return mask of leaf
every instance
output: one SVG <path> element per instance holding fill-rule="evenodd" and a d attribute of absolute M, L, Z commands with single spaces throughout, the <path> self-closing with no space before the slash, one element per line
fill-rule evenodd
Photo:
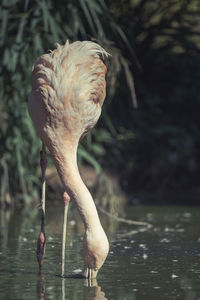
<path fill-rule="evenodd" d="M 8 8 L 6 7 L 5 9 L 5 7 L 1 10 L 0 14 L 2 22 L 1 23 L 1 37 L 2 35 L 0 42 L 1 45 L 3 45 L 4 39 L 5 39 L 7 26 L 8 20 Z"/>
<path fill-rule="evenodd" d="M 89 152 L 86 151 L 83 147 L 84 146 L 80 146 L 78 150 L 78 154 L 86 161 L 95 168 L 96 172 L 99 174 L 101 171 L 101 167 L 95 158 L 90 155 Z"/>
<path fill-rule="evenodd" d="M 105 153 L 106 152 L 103 146 L 99 144 L 93 142 L 91 145 L 91 147 L 90 147 L 92 152 L 96 155 L 99 156 L 103 156 Z"/>
<path fill-rule="evenodd" d="M 133 76 L 129 68 L 127 61 L 122 57 L 121 58 L 122 64 L 124 68 L 127 82 L 131 92 L 131 96 L 134 108 L 137 108 L 137 99 L 135 91 L 134 81 Z"/>
<path fill-rule="evenodd" d="M 93 21 L 86 3 L 88 2 L 85 0 L 81 0 L 80 3 L 81 6 L 85 15 L 86 19 L 88 22 L 91 30 L 94 36 L 96 36 L 97 35 Z"/>
<path fill-rule="evenodd" d="M 38 5 L 41 7 L 43 19 L 44 26 L 44 30 L 47 32 L 48 32 L 49 26 L 49 20 L 50 16 L 48 11 L 48 7 L 47 3 L 43 0 L 41 1 L 37 1 Z"/>
<path fill-rule="evenodd" d="M 102 13 L 102 11 L 98 5 L 94 2 L 88 1 L 88 6 L 93 19 L 96 25 L 96 27 L 98 30 L 98 34 L 99 38 L 103 38 L 105 35 L 105 33 L 102 26 L 98 16 L 97 13 L 100 14 Z"/>

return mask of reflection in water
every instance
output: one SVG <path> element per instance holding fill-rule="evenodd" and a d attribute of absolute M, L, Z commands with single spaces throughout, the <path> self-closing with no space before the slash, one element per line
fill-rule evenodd
<path fill-rule="evenodd" d="M 9 224 L 11 217 L 11 210 L 1 209 L 0 212 L 0 229 L 1 227 L 0 234 L 1 242 L 3 247 L 5 247 L 7 246 L 8 238 L 8 232 Z"/>
<path fill-rule="evenodd" d="M 85 279 L 83 280 L 84 284 L 84 287 L 83 296 L 82 300 L 96 300 L 94 299 L 103 300 L 107 300 L 107 297 L 106 299 L 105 294 L 101 289 L 101 288 L 98 284 L 96 279 L 90 279 L 92 280 Z M 40 273 L 37 283 L 37 296 L 38 300 L 43 300 L 45 299 L 46 285 L 44 274 Z M 62 300 L 65 300 L 66 298 L 66 284 L 68 279 L 64 278 L 60 278 L 61 282 Z M 79 279 L 74 279 L 77 280 L 81 280 Z"/>
<path fill-rule="evenodd" d="M 65 278 L 63 278 L 61 279 L 62 283 L 62 300 L 65 300 Z"/>
<path fill-rule="evenodd" d="M 43 273 L 40 273 L 37 283 L 37 296 L 38 300 L 44 300 L 45 298 L 45 289 L 46 291 L 45 282 L 45 277 L 41 274 Z"/>
<path fill-rule="evenodd" d="M 90 280 L 85 280 L 85 285 L 84 283 L 85 288 L 84 289 L 84 293 L 83 300 L 96 300 L 94 299 L 103 300 L 107 300 L 106 296 L 105 298 L 105 293 L 102 291 L 100 285 L 99 287 L 96 279 L 92 279 Z"/>

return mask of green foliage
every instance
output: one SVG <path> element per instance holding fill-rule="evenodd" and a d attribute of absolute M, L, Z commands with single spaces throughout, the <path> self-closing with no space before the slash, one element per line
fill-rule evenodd
<path fill-rule="evenodd" d="M 0 169 L 1 191 L 1 199 L 2 203 L 10 203 L 10 194 L 12 197 L 13 201 L 24 201 L 28 204 L 32 199 L 36 197 L 39 180 L 39 156 L 40 142 L 36 134 L 29 116 L 27 112 L 27 99 L 31 89 L 31 72 L 32 66 L 36 58 L 48 50 L 53 48 L 53 43 L 57 42 L 63 44 L 67 39 L 71 40 L 96 38 L 101 40 L 109 38 L 114 35 L 130 46 L 123 32 L 113 20 L 103 0 L 89 1 L 90 0 L 74 1 L 65 1 L 67 2 L 39 0 L 35 1 L 3 0 L 1 5 L 0 14 L 1 29 L 0 34 L 1 59 L 0 70 L 1 75 L 0 82 L 0 124 L 1 128 L 0 135 Z M 104 149 L 98 144 L 94 145 L 88 148 L 83 145 L 79 148 L 80 161 L 86 161 L 94 166 L 99 173 L 101 168 L 94 156 L 103 155 Z M 113 83 L 115 81 L 116 73 L 111 75 Z M 88 149 L 92 151 L 93 157 L 88 153 Z M 128 69 L 128 63 L 125 61 L 125 68 Z M 128 74 L 129 80 L 131 80 L 131 74 Z M 112 89 L 114 95 L 114 86 Z"/>
<path fill-rule="evenodd" d="M 2 0 L 0 14 L 0 117 L 0 198 L 2 203 L 9 203 L 19 201 L 30 203 L 37 195 L 39 180 L 39 157 L 40 143 L 27 112 L 27 99 L 31 89 L 31 71 L 33 63 L 38 56 L 53 48 L 53 43 L 86 39 L 98 40 L 112 55 L 112 59 L 108 63 L 108 97 L 103 109 L 103 116 L 96 127 L 82 142 L 79 151 L 79 163 L 86 162 L 94 166 L 97 172 L 101 172 L 101 166 L 114 169 L 133 187 L 137 183 L 139 187 L 157 186 L 159 181 L 161 187 L 169 184 L 175 188 L 178 180 L 185 186 L 197 177 L 199 160 L 198 155 L 199 144 L 198 137 L 199 119 L 198 112 L 200 107 L 199 92 L 199 28 L 200 20 L 199 13 L 200 5 L 198 0 L 163 1 L 159 0 L 110 0 L 106 2 L 102 0 L 61 1 L 45 0 L 27 1 L 13 0 Z M 137 105 L 134 87 L 133 74 L 136 82 L 138 101 L 138 111 L 132 108 Z"/>
<path fill-rule="evenodd" d="M 199 37 L 200 19 L 199 14 L 200 4 L 198 0 L 187 1 L 183 0 L 177 1 L 172 0 L 166 1 L 158 0 L 142 1 L 144 0 L 131 1 L 119 0 L 117 6 L 115 1 L 110 1 L 110 8 L 115 16 L 115 20 L 126 33 L 127 38 L 134 49 L 141 66 L 137 68 L 133 60 L 131 70 L 134 74 L 138 101 L 138 111 L 132 111 L 125 101 L 115 101 L 115 115 L 109 110 L 114 126 L 122 126 L 135 132 L 135 138 L 132 144 L 126 145 L 126 163 L 120 162 L 126 189 L 128 183 L 132 190 L 161 191 L 165 191 L 190 190 L 198 186 L 199 158 L 198 154 L 199 144 L 199 133 L 200 121 L 198 114 L 200 107 L 200 98 L 199 79 L 200 75 L 199 62 L 200 46 Z M 125 100 L 129 95 L 123 87 L 124 79 L 120 77 L 122 85 L 118 87 L 118 97 Z M 121 161 L 115 158 L 116 163 Z"/>

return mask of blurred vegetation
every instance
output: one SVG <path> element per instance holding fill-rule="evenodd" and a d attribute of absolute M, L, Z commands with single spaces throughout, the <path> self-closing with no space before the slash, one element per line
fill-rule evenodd
<path fill-rule="evenodd" d="M 116 21 L 125 32 L 136 54 L 140 65 L 139 69 L 133 61 L 131 69 L 134 73 L 136 89 L 139 106 L 137 111 L 129 110 L 122 106 L 124 103 L 115 102 L 115 115 L 112 119 L 114 127 L 117 124 L 135 133 L 135 140 L 123 148 L 124 155 L 129 164 L 121 161 L 121 166 L 124 170 L 124 185 L 126 189 L 143 192 L 147 194 L 152 194 L 154 199 L 157 192 L 159 201 L 167 201 L 172 203 L 176 201 L 192 201 L 192 197 L 198 200 L 200 195 L 199 176 L 200 165 L 199 156 L 199 136 L 200 120 L 199 116 L 200 102 L 200 88 L 199 84 L 200 72 L 200 14 L 200 4 L 198 0 L 187 1 L 183 0 L 177 1 L 172 0 L 164 1 L 159 0 L 153 1 L 119 1 L 121 10 L 115 5 L 115 1 L 111 1 L 111 8 Z M 119 88 L 117 99 L 126 99 L 128 95 L 125 89 Z"/>
<path fill-rule="evenodd" d="M 63 43 L 68 39 L 72 41 L 92 38 L 102 40 L 112 35 L 114 35 L 124 43 L 132 51 L 127 39 L 120 27 L 113 20 L 104 1 L 72 1 L 60 2 L 40 0 L 36 1 L 30 1 L 4 0 L 1 5 L 0 15 L 1 27 L 0 45 L 1 47 L 1 61 L 0 70 L 1 74 L 0 83 L 0 122 L 1 128 L 0 137 L 1 141 L 0 148 L 0 169 L 1 189 L 0 197 L 2 204 L 6 202 L 8 204 L 18 201 L 29 203 L 37 196 L 38 180 L 40 172 L 39 167 L 39 150 L 41 145 L 27 112 L 27 99 L 31 89 L 31 72 L 33 63 L 37 57 L 52 48 L 55 42 Z M 94 156 L 90 155 L 88 151 L 90 143 L 84 144 L 79 148 L 80 162 L 84 160 L 93 165 L 99 173 L 101 170 L 100 165 L 95 158 L 97 154 L 102 154 L 103 147 L 96 144 L 92 145 L 92 149 Z M 128 64 L 118 48 L 117 54 L 123 62 L 129 87 L 132 79 Z M 114 97 L 114 85 L 117 74 L 121 68 L 121 64 L 118 63 L 118 71 L 111 75 L 111 93 Z M 111 44 L 108 51 L 112 46 Z"/>
<path fill-rule="evenodd" d="M 64 43 L 68 38 L 70 41 L 90 39 L 98 40 L 112 55 L 112 60 L 108 62 L 108 95 L 103 111 L 103 115 L 97 126 L 83 141 L 79 150 L 79 163 L 86 162 L 94 166 L 97 171 L 101 173 L 101 166 L 109 169 L 120 175 L 123 188 L 132 194 L 132 190 L 145 190 L 149 192 L 196 188 L 198 187 L 199 147 L 199 119 L 198 112 L 200 104 L 199 89 L 200 68 L 198 68 L 200 57 L 200 18 L 199 14 L 200 4 L 198 0 L 170 0 L 166 1 L 156 0 L 110 0 L 106 2 L 102 0 L 63 1 L 43 0 L 32 1 L 2 0 L 0 12 L 0 62 L 0 187 L 0 202 L 9 204 L 21 201 L 27 204 L 37 197 L 40 172 L 38 155 L 41 145 L 27 112 L 27 100 L 31 87 L 31 69 L 36 58 L 43 53 L 52 48 L 55 42 Z M 138 110 L 134 109 L 136 102 L 133 80 L 134 75 L 138 101 Z"/>

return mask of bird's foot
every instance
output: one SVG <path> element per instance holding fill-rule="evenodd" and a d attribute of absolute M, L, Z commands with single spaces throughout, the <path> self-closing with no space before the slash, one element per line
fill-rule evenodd
<path fill-rule="evenodd" d="M 46 241 L 46 237 L 44 232 L 42 231 L 41 230 L 39 237 L 38 236 L 37 246 L 37 250 L 36 255 L 37 253 L 37 258 L 40 269 L 41 269 L 42 264 L 43 264 L 45 253 Z"/>

